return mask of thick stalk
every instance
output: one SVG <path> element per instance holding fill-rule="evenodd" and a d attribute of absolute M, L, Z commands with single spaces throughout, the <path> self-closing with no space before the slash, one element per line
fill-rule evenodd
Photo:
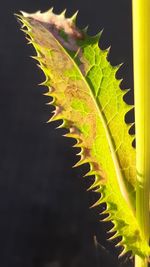
<path fill-rule="evenodd" d="M 135 108 L 135 114 L 136 136 L 136 156 L 137 180 L 137 184 L 136 191 L 137 189 L 136 200 L 136 214 L 144 239 L 149 243 L 149 202 L 150 180 L 150 0 L 132 0 L 133 18 L 133 47 L 134 69 L 134 86 Z M 142 259 L 136 255 L 135 260 L 135 267 L 147 267 L 148 265 L 147 259 Z"/>

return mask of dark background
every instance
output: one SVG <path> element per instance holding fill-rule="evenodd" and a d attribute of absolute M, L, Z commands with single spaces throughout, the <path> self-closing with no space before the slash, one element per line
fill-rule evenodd
<path fill-rule="evenodd" d="M 131 4 L 130 0 L 46 0 L 2 0 L 0 12 L 0 142 L 0 267 L 7 267 L 105 267 L 132 266 L 133 262 L 126 256 L 118 261 L 117 257 L 120 250 L 114 247 L 115 242 L 106 241 L 107 236 L 106 230 L 110 229 L 111 225 L 99 221 L 101 208 L 88 209 L 98 196 L 86 191 L 91 181 L 82 178 L 88 166 L 72 170 L 72 165 L 77 161 L 76 150 L 71 147 L 75 141 L 62 137 L 64 131 L 54 129 L 59 123 L 45 124 L 50 116 L 51 108 L 45 105 L 46 99 L 42 94 L 46 89 L 36 85 L 44 80 L 43 75 L 34 62 L 29 56 L 34 54 L 32 47 L 26 45 L 26 41 L 18 23 L 13 15 L 21 10 L 32 12 L 39 10 L 44 11 L 54 5 L 54 11 L 58 13 L 66 8 L 68 16 L 79 10 L 77 23 L 79 27 L 84 27 L 89 24 L 89 34 L 95 34 L 104 27 L 104 32 L 100 44 L 102 48 L 112 46 L 109 58 L 113 65 L 126 62 L 117 75 L 123 77 L 122 88 L 133 87 L 132 76 L 132 47 Z M 134 100 L 131 92 L 127 99 L 130 103 Z M 99 245 L 94 242 L 95 234 Z"/>

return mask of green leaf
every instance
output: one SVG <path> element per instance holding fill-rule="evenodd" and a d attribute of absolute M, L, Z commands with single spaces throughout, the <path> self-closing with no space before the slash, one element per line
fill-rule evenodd
<path fill-rule="evenodd" d="M 46 80 L 43 84 L 49 87 L 47 95 L 53 97 L 52 105 L 56 107 L 54 114 L 49 121 L 59 120 L 63 120 L 61 127 L 65 127 L 69 130 L 66 136 L 74 138 L 78 141 L 75 146 L 81 148 L 80 159 L 76 166 L 86 163 L 90 164 L 90 170 L 87 175 L 95 175 L 95 182 L 90 188 L 101 194 L 96 206 L 106 201 L 107 207 L 104 213 L 109 215 L 105 220 L 111 220 L 114 225 L 110 232 L 114 233 L 113 239 L 121 235 L 122 239 L 118 245 L 124 246 L 123 254 L 129 251 L 142 257 L 148 256 L 150 251 L 149 247 L 143 237 L 135 216 L 135 187 L 136 179 L 135 156 L 135 150 L 132 145 L 134 136 L 129 135 L 129 130 L 131 126 L 125 123 L 125 114 L 133 108 L 124 102 L 123 97 L 128 90 L 121 90 L 119 86 L 121 82 L 115 78 L 119 67 L 112 67 L 107 58 L 109 50 L 101 50 L 98 45 L 101 33 L 92 37 L 88 36 L 86 30 L 80 31 L 75 24 L 76 15 L 71 18 L 65 18 L 64 12 L 59 15 L 55 15 L 51 10 L 44 13 L 39 12 L 32 14 L 23 13 L 23 15 L 17 15 L 23 24 L 22 28 L 29 37 L 29 41 L 34 47 L 37 53 L 36 59 L 40 62 L 40 67 L 46 76 Z"/>

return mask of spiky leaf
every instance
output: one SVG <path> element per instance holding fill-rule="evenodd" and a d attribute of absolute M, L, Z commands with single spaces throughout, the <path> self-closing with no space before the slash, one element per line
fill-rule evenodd
<path fill-rule="evenodd" d="M 126 92 L 120 89 L 120 81 L 116 79 L 116 73 L 119 67 L 112 67 L 107 58 L 108 54 L 108 50 L 101 51 L 98 44 L 101 33 L 93 37 L 88 36 L 85 30 L 81 31 L 75 25 L 75 16 L 66 19 L 64 13 L 56 15 L 50 10 L 44 13 L 39 12 L 32 14 L 28 14 L 23 12 L 23 16 L 19 15 L 19 18 L 23 24 L 23 29 L 27 34 L 31 43 L 34 47 L 37 53 L 36 59 L 40 62 L 40 66 L 46 76 L 46 80 L 43 84 L 49 87 L 47 95 L 53 97 L 53 104 L 56 108 L 53 116 L 49 121 L 59 120 L 63 120 L 62 127 L 66 127 L 69 131 L 67 136 L 75 138 L 77 141 L 76 146 L 81 147 L 81 159 L 76 166 L 86 163 L 90 163 L 90 172 L 86 175 L 95 175 L 95 181 L 91 188 L 102 194 L 96 205 L 106 202 L 107 206 L 105 213 L 110 215 L 107 219 L 112 221 L 114 225 L 112 231 L 116 232 L 114 238 L 118 236 L 122 236 L 122 241 L 118 244 L 124 246 L 124 253 L 131 250 L 133 254 L 137 254 L 144 257 L 149 255 L 149 248 L 143 237 L 134 214 L 136 173 L 135 164 L 135 150 L 132 146 L 133 137 L 128 132 L 131 126 L 126 124 L 124 120 L 125 115 L 132 107 L 128 105 L 123 101 L 123 97 Z"/>

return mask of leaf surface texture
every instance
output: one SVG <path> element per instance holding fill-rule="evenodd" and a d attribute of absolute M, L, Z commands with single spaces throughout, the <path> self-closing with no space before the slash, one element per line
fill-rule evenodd
<path fill-rule="evenodd" d="M 81 148 L 80 159 L 76 166 L 86 163 L 90 164 L 90 170 L 87 175 L 95 175 L 95 182 L 90 188 L 100 193 L 100 197 L 96 205 L 106 202 L 107 206 L 105 213 L 109 216 L 104 220 L 111 220 L 115 226 L 110 231 L 116 233 L 112 238 L 121 236 L 122 240 L 118 243 L 124 247 L 123 254 L 129 251 L 144 257 L 149 255 L 149 248 L 146 242 L 143 238 L 134 214 L 136 174 L 135 161 L 135 150 L 132 145 L 133 137 L 129 133 L 130 125 L 125 124 L 125 114 L 133 108 L 125 103 L 123 97 L 128 91 L 120 89 L 120 80 L 116 80 L 116 73 L 120 66 L 113 67 L 108 60 L 108 49 L 102 51 L 99 47 L 99 41 L 101 34 L 92 37 L 87 34 L 86 30 L 81 31 L 76 27 L 75 20 L 76 15 L 71 18 L 66 18 L 64 14 L 56 15 L 50 10 L 44 13 L 39 12 L 32 14 L 23 13 L 19 18 L 23 24 L 22 28 L 28 36 L 29 41 L 34 47 L 37 53 L 36 59 L 40 62 L 40 67 L 46 76 L 46 80 L 43 84 L 49 88 L 47 95 L 53 97 L 52 105 L 56 107 L 54 114 L 49 121 L 60 120 L 64 121 L 61 126 L 68 129 L 67 136 L 77 139 L 76 146 Z"/>

